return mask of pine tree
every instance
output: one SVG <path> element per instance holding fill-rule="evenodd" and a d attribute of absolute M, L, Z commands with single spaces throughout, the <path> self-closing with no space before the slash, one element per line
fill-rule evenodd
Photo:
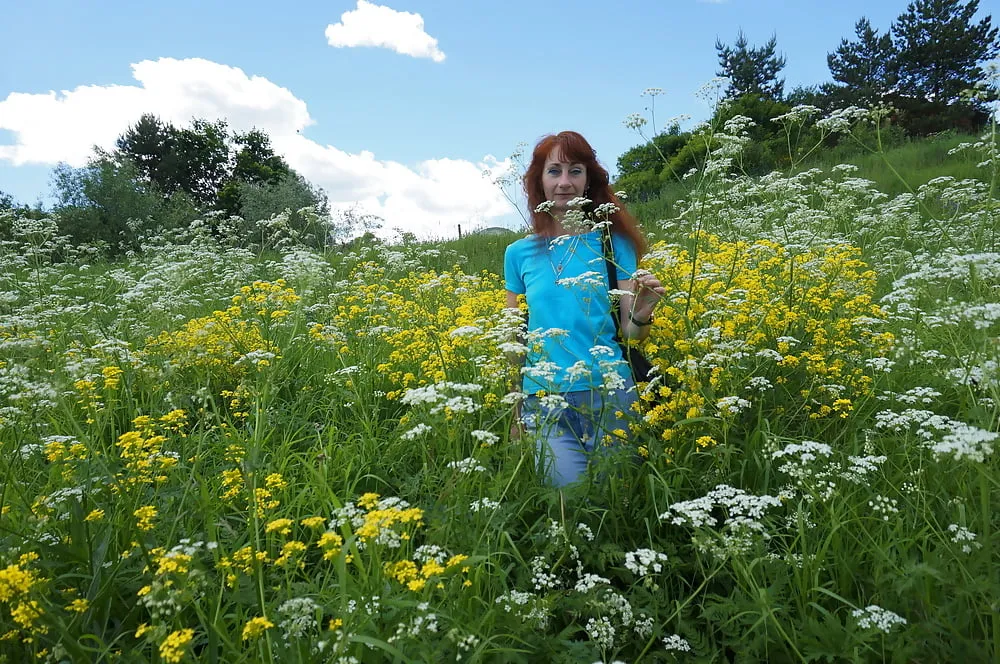
<path fill-rule="evenodd" d="M 895 63 L 896 55 L 890 32 L 880 35 L 871 25 L 867 18 L 862 18 L 855 25 L 856 41 L 843 39 L 835 52 L 828 54 L 827 59 L 832 78 L 840 84 L 832 86 L 830 93 L 840 105 L 873 105 L 896 86 Z"/>
<path fill-rule="evenodd" d="M 732 48 L 717 39 L 716 44 L 720 67 L 717 74 L 731 80 L 726 95 L 733 98 L 750 93 L 757 94 L 764 98 L 777 101 L 783 97 L 784 79 L 778 77 L 779 72 L 783 69 L 786 63 L 785 57 L 776 55 L 776 39 L 774 35 L 763 47 L 750 48 L 744 34 L 741 30 Z"/>
<path fill-rule="evenodd" d="M 991 17 L 987 16 L 975 24 L 973 19 L 978 9 L 978 0 L 971 0 L 965 4 L 957 0 L 916 0 L 909 4 L 906 11 L 897 18 L 891 29 L 897 53 L 896 68 L 899 79 L 899 91 L 905 95 L 930 101 L 949 103 L 959 100 L 961 93 L 983 78 L 983 71 L 979 64 L 996 56 L 1000 50 L 997 39 L 998 29 L 991 26 Z"/>

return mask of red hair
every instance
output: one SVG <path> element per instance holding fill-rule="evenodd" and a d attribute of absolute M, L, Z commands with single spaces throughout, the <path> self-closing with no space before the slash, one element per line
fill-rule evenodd
<path fill-rule="evenodd" d="M 641 258 L 647 248 L 647 243 L 635 219 L 627 210 L 611 189 L 608 172 L 597 160 L 595 151 L 581 134 L 573 131 L 564 131 L 544 136 L 535 146 L 530 163 L 523 177 L 523 186 L 526 195 L 534 233 L 539 236 L 551 236 L 555 234 L 555 221 L 549 213 L 534 211 L 545 199 L 542 183 L 542 174 L 547 160 L 553 149 L 558 148 L 563 160 L 584 165 L 587 173 L 588 198 L 594 202 L 585 209 L 589 211 L 604 203 L 614 203 L 620 210 L 611 216 L 612 230 L 628 237 L 636 249 L 637 257 Z"/>

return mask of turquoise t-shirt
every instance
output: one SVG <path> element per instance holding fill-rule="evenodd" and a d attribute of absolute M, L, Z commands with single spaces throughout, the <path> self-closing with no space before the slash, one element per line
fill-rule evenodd
<path fill-rule="evenodd" d="M 505 251 L 504 272 L 506 289 L 514 293 L 525 295 L 527 299 L 529 343 L 534 332 L 543 334 L 540 344 L 529 344 L 522 390 L 530 394 L 542 390 L 552 393 L 594 389 L 604 383 L 601 362 L 622 360 L 621 349 L 615 341 L 606 269 L 599 230 L 557 240 L 528 236 L 509 245 Z M 626 236 L 615 233 L 611 237 L 618 280 L 630 280 L 637 267 L 636 249 Z M 625 379 L 631 378 L 630 368 L 624 363 L 618 362 L 615 369 Z"/>

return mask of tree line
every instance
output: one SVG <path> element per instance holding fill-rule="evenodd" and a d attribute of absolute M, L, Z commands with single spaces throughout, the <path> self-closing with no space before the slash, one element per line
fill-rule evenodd
<path fill-rule="evenodd" d="M 799 105 L 811 105 L 825 113 L 853 106 L 869 107 L 883 103 L 889 110 L 886 117 L 890 136 L 899 140 L 950 130 L 969 132 L 979 130 L 990 120 L 989 103 L 996 101 L 996 90 L 984 85 L 988 76 L 983 64 L 1000 54 L 1000 41 L 990 15 L 976 21 L 979 0 L 916 0 L 911 2 L 884 33 L 876 30 L 865 16 L 856 21 L 853 38 L 844 38 L 826 58 L 832 82 L 797 87 L 786 94 L 782 72 L 787 59 L 778 52 L 777 37 L 773 35 L 763 46 L 752 46 L 741 31 L 732 45 L 717 40 L 718 75 L 727 78 L 726 103 L 720 105 L 710 123 L 717 127 L 738 114 L 750 117 L 756 124 L 750 131 L 753 141 L 741 165 L 746 171 L 761 173 L 781 167 L 788 158 L 784 129 L 770 121 Z M 673 125 L 655 133 L 650 140 L 625 152 L 618 160 L 618 185 L 642 201 L 657 196 L 664 185 L 695 165 L 707 149 L 703 141 L 691 141 L 692 135 Z"/>
<path fill-rule="evenodd" d="M 55 203 L 51 211 L 16 204 L 10 196 L 0 192 L 0 209 L 17 208 L 22 215 L 40 217 L 54 212 L 61 231 L 76 243 L 90 243 L 103 247 L 110 256 L 138 248 L 143 238 L 165 231 L 187 228 L 195 219 L 206 222 L 214 233 L 221 222 L 230 235 L 244 232 L 250 245 L 259 222 L 284 214 L 281 221 L 292 232 L 311 232 L 314 244 L 325 244 L 329 209 L 325 193 L 292 169 L 274 150 L 267 132 L 256 129 L 244 132 L 232 131 L 226 122 L 194 119 L 189 126 L 180 127 L 147 113 L 120 135 L 111 150 L 96 149 L 83 167 L 75 168 L 63 163 L 54 168 L 52 180 Z"/>

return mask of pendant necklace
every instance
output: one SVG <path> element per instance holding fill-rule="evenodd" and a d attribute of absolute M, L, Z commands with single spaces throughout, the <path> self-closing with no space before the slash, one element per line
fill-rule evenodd
<path fill-rule="evenodd" d="M 553 264 L 552 259 L 552 251 L 556 248 L 562 248 L 562 242 L 558 245 L 554 246 L 550 243 L 550 249 L 548 258 L 557 279 L 561 278 L 562 273 L 571 261 L 579 243 L 580 235 L 574 235 L 570 241 L 568 246 L 557 263 Z"/>

